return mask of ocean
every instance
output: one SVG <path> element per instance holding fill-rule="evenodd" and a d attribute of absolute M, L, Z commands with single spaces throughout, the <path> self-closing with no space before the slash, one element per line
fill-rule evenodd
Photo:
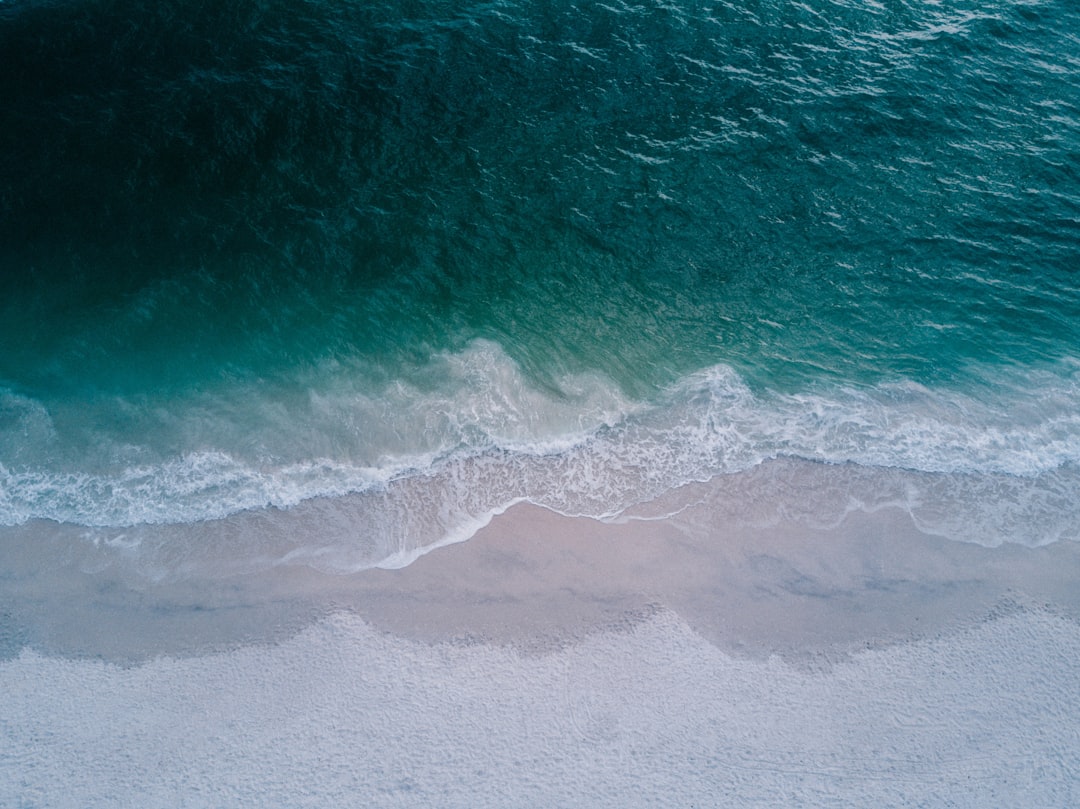
<path fill-rule="evenodd" d="M 742 496 L 721 517 L 732 524 L 793 517 L 815 527 L 888 506 L 906 510 L 921 530 L 957 541 L 1041 545 L 1080 537 L 1080 5 L 1062 0 L 630 2 L 513 2 L 3 0 L 0 20 L 0 526 L 62 525 L 76 541 L 163 579 L 224 565 L 248 571 L 293 561 L 335 572 L 405 565 L 432 547 L 466 539 L 495 515 L 521 501 L 609 521 L 662 516 L 664 499 L 690 483 L 712 480 L 739 492 L 786 491 L 772 506 Z M 299 514 L 319 530 L 294 531 Z"/>

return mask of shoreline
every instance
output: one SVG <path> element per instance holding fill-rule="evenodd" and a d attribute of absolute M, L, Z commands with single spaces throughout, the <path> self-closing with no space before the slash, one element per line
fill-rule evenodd
<path fill-rule="evenodd" d="M 613 522 L 564 516 L 530 503 L 517 503 L 494 517 L 468 540 L 434 548 L 403 568 L 372 568 L 348 574 L 322 572 L 302 564 L 276 564 L 241 575 L 204 564 L 186 576 L 156 581 L 124 564 L 123 555 L 78 538 L 75 527 L 44 523 L 0 530 L 0 567 L 9 583 L 0 601 L 0 658 L 14 656 L 24 644 L 46 654 L 137 663 L 160 655 L 183 656 L 215 653 L 245 645 L 278 643 L 336 611 L 353 612 L 377 630 L 428 643 L 469 641 L 542 651 L 562 649 L 594 633 L 633 625 L 662 610 L 674 613 L 703 638 L 725 652 L 756 658 L 812 659 L 933 637 L 1013 609 L 1048 610 L 1080 623 L 1080 542 L 1062 541 L 1038 547 L 1004 544 L 993 548 L 926 535 L 902 509 L 888 506 L 846 514 L 835 525 L 813 526 L 778 517 L 785 503 L 771 503 L 761 524 L 730 520 L 728 480 L 688 485 Z M 294 528 L 318 532 L 318 520 L 286 514 Z"/>

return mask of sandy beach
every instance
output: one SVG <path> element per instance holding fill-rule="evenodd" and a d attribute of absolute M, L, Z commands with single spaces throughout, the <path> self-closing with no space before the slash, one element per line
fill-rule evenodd
<path fill-rule="evenodd" d="M 0 704 L 0 809 L 323 807 L 516 809 L 669 807 L 1080 808 L 1080 116 L 1080 2 L 519 2 L 0 0 Z"/>
<path fill-rule="evenodd" d="M 13 806 L 166 805 L 223 806 L 258 800 L 265 805 L 484 806 L 806 805 L 811 806 L 1069 806 L 1080 797 L 1080 702 L 1075 697 L 1080 644 L 1080 547 L 1074 542 L 989 548 L 925 535 L 897 508 L 852 513 L 828 527 L 771 519 L 758 526 L 718 523 L 724 483 L 686 486 L 676 516 L 651 520 L 647 509 L 610 523 L 558 515 L 527 503 L 511 507 L 468 541 L 437 549 L 404 568 L 334 575 L 287 563 L 244 575 L 205 575 L 153 583 L 100 560 L 54 525 L 5 529 L 0 718 L 9 752 L 0 758 L 0 804 Z"/>

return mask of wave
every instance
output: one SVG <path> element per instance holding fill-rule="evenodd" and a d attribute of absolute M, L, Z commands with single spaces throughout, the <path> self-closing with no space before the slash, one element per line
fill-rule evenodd
<path fill-rule="evenodd" d="M 461 352 L 442 354 L 370 394 L 340 369 L 321 380 L 297 379 L 289 391 L 222 390 L 165 407 L 163 403 L 111 403 L 129 415 L 103 427 L 101 402 L 79 420 L 63 408 L 7 392 L 0 399 L 5 438 L 0 439 L 0 524 L 12 526 L 39 519 L 107 529 L 206 522 L 260 509 L 289 510 L 317 499 L 354 498 L 345 565 L 407 561 L 417 550 L 467 535 L 510 504 L 526 500 L 566 513 L 615 520 L 679 487 L 724 476 L 753 481 L 763 463 L 789 460 L 819 465 L 801 520 L 828 520 L 853 508 L 873 509 L 884 503 L 906 507 L 925 530 L 991 544 L 1009 540 L 1037 544 L 1070 536 L 1080 498 L 1080 369 L 1067 364 L 1053 371 L 1002 372 L 979 390 L 932 389 L 905 381 L 866 387 L 834 385 L 796 392 L 754 390 L 736 370 L 722 364 L 694 373 L 648 400 L 630 400 L 612 382 L 596 375 L 568 375 L 552 387 L 532 383 L 498 344 L 477 340 Z"/>

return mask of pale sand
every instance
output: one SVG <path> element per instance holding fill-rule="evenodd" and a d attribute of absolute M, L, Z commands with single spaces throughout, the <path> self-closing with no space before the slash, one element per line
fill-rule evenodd
<path fill-rule="evenodd" d="M 988 548 L 923 535 L 897 508 L 852 514 L 835 526 L 814 528 L 773 518 L 758 526 L 719 521 L 717 483 L 686 488 L 677 517 L 606 524 L 519 504 L 497 518 L 469 541 L 436 550 L 406 568 L 335 576 L 288 564 L 247 576 L 208 574 L 154 585 L 110 563 L 54 525 L 4 531 L 0 539 L 2 638 L 7 659 L 0 659 L 0 725 L 6 740 L 0 759 L 0 806 L 174 805 L 453 806 L 1076 806 L 1080 799 L 1080 543 Z"/>
<path fill-rule="evenodd" d="M 813 528 L 788 521 L 757 527 L 716 524 L 713 497 L 722 483 L 686 487 L 682 512 L 665 520 L 630 519 L 616 524 L 562 516 L 526 503 L 510 508 L 468 541 L 432 551 L 405 568 L 340 575 L 322 573 L 300 565 L 282 565 L 250 575 L 215 574 L 212 568 L 178 581 L 150 582 L 118 562 L 102 563 L 100 553 L 65 528 L 49 524 L 3 530 L 0 553 L 6 584 L 0 599 L 0 653 L 13 654 L 26 643 L 44 652 L 135 662 L 160 654 L 186 655 L 226 649 L 239 644 L 276 642 L 336 609 L 354 611 L 374 627 L 426 642 L 449 640 L 506 644 L 539 651 L 564 647 L 592 632 L 630 625 L 662 609 L 673 611 L 700 635 L 726 652 L 758 657 L 809 658 L 933 636 L 1015 609 L 1042 609 L 1080 620 L 1080 542 L 1058 542 L 1037 549 L 1008 544 L 993 548 L 926 536 L 897 508 L 850 514 L 837 526 Z"/>

